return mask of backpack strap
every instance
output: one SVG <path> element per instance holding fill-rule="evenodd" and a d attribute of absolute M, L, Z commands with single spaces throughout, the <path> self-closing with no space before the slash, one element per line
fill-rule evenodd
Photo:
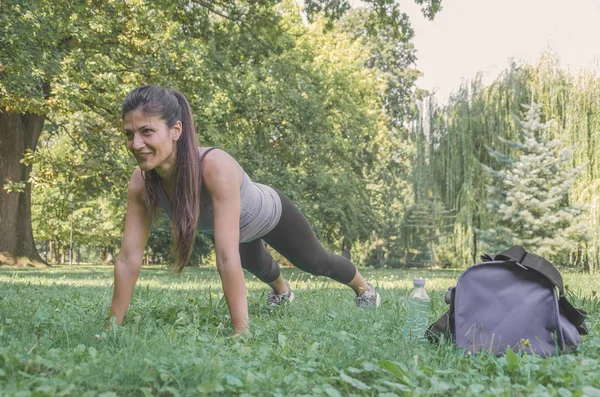
<path fill-rule="evenodd" d="M 437 321 L 429 326 L 425 334 L 426 338 L 432 343 L 439 343 L 443 335 L 446 339 L 450 334 L 450 328 L 449 324 L 450 318 L 450 310 L 449 310 L 441 316 Z"/>
<path fill-rule="evenodd" d="M 587 312 L 576 308 L 566 299 L 562 277 L 554 265 L 545 259 L 537 255 L 527 252 L 522 246 L 514 246 L 495 256 L 494 259 L 498 260 L 509 259 L 526 268 L 535 270 L 544 276 L 554 285 L 560 290 L 559 303 L 564 314 L 577 329 L 580 334 L 584 335 L 588 333 L 587 327 L 583 324 L 587 316 Z"/>
<path fill-rule="evenodd" d="M 454 304 L 454 295 L 455 287 L 450 287 L 447 292 L 445 296 L 445 301 L 449 306 L 449 310 L 445 313 L 434 323 L 429 326 L 425 334 L 426 338 L 432 343 L 438 343 L 442 336 L 448 339 L 453 339 L 451 321 L 453 320 Z"/>
<path fill-rule="evenodd" d="M 576 328 L 580 335 L 587 335 L 589 331 L 588 331 L 587 327 L 584 322 L 587 316 L 588 315 L 586 311 L 575 308 L 564 296 L 559 298 L 559 304 L 562 311 L 565 316 Z"/>
<path fill-rule="evenodd" d="M 554 265 L 545 259 L 537 255 L 527 252 L 522 246 L 514 246 L 493 257 L 496 260 L 501 260 L 506 258 L 514 261 L 518 264 L 528 269 L 532 269 L 537 271 L 543 275 L 556 286 L 559 290 L 561 298 L 565 296 L 562 277 Z"/>

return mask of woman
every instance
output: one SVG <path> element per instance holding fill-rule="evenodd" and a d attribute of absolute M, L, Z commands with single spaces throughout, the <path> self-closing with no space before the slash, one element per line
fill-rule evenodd
<path fill-rule="evenodd" d="M 183 94 L 156 86 L 141 86 L 129 93 L 122 105 L 122 113 L 128 149 L 140 165 L 133 173 L 129 183 L 127 209 L 122 245 L 114 267 L 115 287 L 110 313 L 121 323 L 128 307 L 141 266 L 143 254 L 154 214 L 159 206 L 166 211 L 173 225 L 175 270 L 179 274 L 190 257 L 197 230 L 214 236 L 217 267 L 236 336 L 249 331 L 246 287 L 242 267 L 272 287 L 267 297 L 269 305 L 279 305 L 285 300 L 291 302 L 294 296 L 279 267 L 264 246 L 264 240 L 297 267 L 314 275 L 324 275 L 351 287 L 356 293 L 356 304 L 360 307 L 378 307 L 380 297 L 371 285 L 365 281 L 352 263 L 343 257 L 325 251 L 312 230 L 307 220 L 285 195 L 273 188 L 252 182 L 236 160 L 223 151 L 213 148 L 198 147 L 190 106 Z"/>

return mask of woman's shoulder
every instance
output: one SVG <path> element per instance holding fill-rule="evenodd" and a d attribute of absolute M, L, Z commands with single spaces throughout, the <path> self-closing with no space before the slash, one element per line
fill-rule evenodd
<path fill-rule="evenodd" d="M 241 183 L 242 170 L 237 161 L 229 154 L 224 150 L 217 148 L 205 147 L 201 147 L 200 152 L 202 176 L 205 182 L 209 184 L 213 182 L 217 183 L 225 179 L 229 179 L 233 176 L 238 177 Z"/>
<path fill-rule="evenodd" d="M 203 160 L 210 157 L 213 158 L 218 157 L 216 158 L 223 157 L 228 157 L 233 158 L 225 149 L 213 146 L 199 146 L 198 149 L 200 157 Z"/>
<path fill-rule="evenodd" d="M 201 163 L 202 168 L 208 168 L 218 166 L 235 165 L 239 167 L 238 161 L 225 150 L 220 148 L 214 147 L 199 147 Z"/>
<path fill-rule="evenodd" d="M 139 167 L 136 167 L 132 174 L 129 182 L 128 189 L 129 194 L 137 195 L 141 196 L 141 195 L 145 188 L 145 184 L 143 172 Z"/>

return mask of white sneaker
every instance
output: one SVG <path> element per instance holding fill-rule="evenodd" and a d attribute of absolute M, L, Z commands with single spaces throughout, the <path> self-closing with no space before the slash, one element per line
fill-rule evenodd
<path fill-rule="evenodd" d="M 294 299 L 294 295 L 290 287 L 288 282 L 286 280 L 287 292 L 280 295 L 274 293 L 273 289 L 268 293 L 267 302 L 269 306 L 281 306 L 284 302 L 291 303 Z"/>
<path fill-rule="evenodd" d="M 367 283 L 371 289 L 363 291 L 360 295 L 355 298 L 355 302 L 358 308 L 375 308 L 379 307 L 380 303 L 380 295 L 376 291 L 373 286 L 369 283 Z"/>

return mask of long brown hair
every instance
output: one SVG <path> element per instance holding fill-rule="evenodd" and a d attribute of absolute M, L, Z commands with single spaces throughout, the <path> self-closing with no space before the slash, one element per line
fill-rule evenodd
<path fill-rule="evenodd" d="M 123 119 L 128 112 L 138 109 L 146 114 L 158 117 L 165 121 L 169 129 L 179 120 L 182 124 L 182 133 L 176 144 L 175 183 L 175 194 L 172 201 L 173 211 L 172 225 L 173 241 L 172 254 L 174 258 L 173 269 L 178 275 L 188 262 L 192 251 L 196 236 L 196 227 L 200 214 L 200 196 L 201 178 L 200 163 L 198 154 L 196 132 L 193 122 L 191 108 L 187 99 L 182 93 L 157 86 L 144 85 L 136 88 L 128 94 L 122 104 L 122 113 Z M 145 181 L 145 188 L 143 199 L 151 208 L 153 215 L 159 204 L 158 192 L 161 184 L 158 174 L 154 169 L 142 174 Z"/>

